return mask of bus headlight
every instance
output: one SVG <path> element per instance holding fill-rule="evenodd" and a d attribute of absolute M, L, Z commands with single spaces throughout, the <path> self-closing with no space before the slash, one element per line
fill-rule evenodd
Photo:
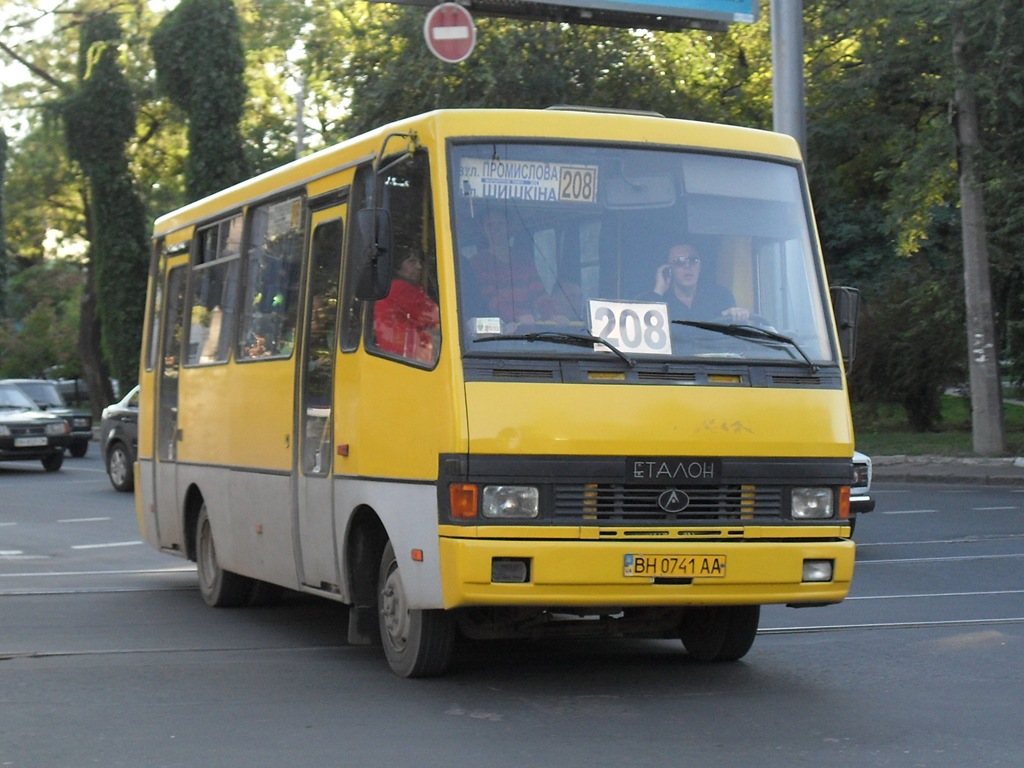
<path fill-rule="evenodd" d="M 536 518 L 539 513 L 539 492 L 537 488 L 528 486 L 496 485 L 484 486 L 482 497 L 482 514 L 484 518 L 501 519 L 521 519 Z"/>
<path fill-rule="evenodd" d="M 798 487 L 792 489 L 791 502 L 791 514 L 794 519 L 827 519 L 833 517 L 834 513 L 833 500 L 833 492 L 831 488 Z"/>

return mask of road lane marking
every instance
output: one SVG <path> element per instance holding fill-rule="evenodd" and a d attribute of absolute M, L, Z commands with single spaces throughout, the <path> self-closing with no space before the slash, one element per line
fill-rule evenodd
<path fill-rule="evenodd" d="M 818 633 L 846 631 L 886 629 L 910 629 L 940 627 L 1017 624 L 1024 623 L 1024 616 L 1018 617 L 969 619 L 936 620 L 878 623 L 848 624 L 805 626 L 791 627 L 762 627 L 757 630 L 757 635 L 768 635 L 798 633 Z"/>
<path fill-rule="evenodd" d="M 996 596 L 1005 595 L 1024 594 L 1024 590 L 993 590 L 991 591 L 953 592 L 941 593 L 902 594 L 896 595 L 879 595 L 847 596 L 846 601 L 859 600 L 881 600 L 904 599 L 914 599 L 940 597 L 962 597 L 985 596 Z"/>
<path fill-rule="evenodd" d="M 856 566 L 858 567 L 862 565 L 879 564 L 948 562 L 982 560 L 1005 559 L 1019 559 L 1024 558 L 1024 553 L 1011 553 L 1007 554 L 970 555 L 960 556 L 921 557 L 913 558 L 905 558 L 870 560 L 856 560 Z"/>
<path fill-rule="evenodd" d="M 115 542 L 81 545 L 75 545 L 71 546 L 71 549 L 76 550 L 86 550 L 104 548 L 121 547 L 143 545 L 142 541 L 137 540 L 135 541 Z"/>
<path fill-rule="evenodd" d="M 994 534 L 970 536 L 964 536 L 948 539 L 911 540 L 905 541 L 892 541 L 857 543 L 858 550 L 877 547 L 906 546 L 913 545 L 966 544 L 987 543 L 1001 541 L 1023 539 L 1024 534 L 1009 533 L 1011 534 Z"/>
<path fill-rule="evenodd" d="M 125 575 L 168 574 L 196 572 L 196 565 L 161 568 L 126 569 L 66 572 L 68 571 L 29 572 L 4 574 L 0 572 L 0 579 L 9 578 L 42 577 L 73 577 L 90 576 Z"/>
<path fill-rule="evenodd" d="M 883 515 L 896 515 L 919 514 L 937 513 L 938 509 L 919 509 L 917 510 L 891 510 L 882 512 Z"/>
<path fill-rule="evenodd" d="M 92 522 L 109 521 L 113 519 L 110 517 L 91 517 L 89 518 L 60 519 L 56 522 L 61 523 L 81 523 Z"/>
<path fill-rule="evenodd" d="M 994 506 L 990 507 L 974 507 L 972 511 L 1015 511 L 1020 508 L 1016 506 Z"/>

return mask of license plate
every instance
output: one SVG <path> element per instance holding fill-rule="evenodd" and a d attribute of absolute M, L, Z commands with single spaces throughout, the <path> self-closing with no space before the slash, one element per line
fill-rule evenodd
<path fill-rule="evenodd" d="M 663 578 L 723 578 L 726 574 L 726 555 L 655 555 L 627 554 L 624 558 L 624 577 Z"/>
<path fill-rule="evenodd" d="M 36 447 L 48 445 L 48 438 L 44 436 L 38 437 L 21 437 L 15 438 L 14 443 L 15 447 Z"/>

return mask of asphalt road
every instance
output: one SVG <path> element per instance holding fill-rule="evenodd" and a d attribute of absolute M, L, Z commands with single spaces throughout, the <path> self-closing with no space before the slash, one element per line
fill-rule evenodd
<path fill-rule="evenodd" d="M 737 664 L 705 665 L 689 661 L 677 642 L 628 641 L 467 644 L 451 674 L 440 680 L 410 681 L 392 675 L 378 650 L 344 645 L 345 608 L 295 595 L 276 608 L 212 610 L 197 595 L 192 565 L 149 549 L 139 540 L 131 497 L 112 490 L 93 448 L 86 459 L 69 459 L 60 473 L 46 474 L 35 464 L 0 464 L 0 767 L 161 766 L 516 766 L 1021 766 L 1024 752 L 1024 567 L 1024 488 L 953 485 L 876 483 L 877 509 L 857 522 L 858 562 L 852 596 L 840 606 L 803 610 L 765 608 L 760 635 L 749 656 Z"/>

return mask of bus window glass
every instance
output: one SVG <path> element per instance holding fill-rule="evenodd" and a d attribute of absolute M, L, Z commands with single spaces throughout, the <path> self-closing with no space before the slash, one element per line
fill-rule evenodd
<path fill-rule="evenodd" d="M 564 339 L 534 334 L 548 332 L 596 335 L 637 359 L 755 360 L 781 364 L 832 363 L 836 357 L 819 284 L 809 211 L 798 167 L 785 162 L 673 150 L 494 142 L 454 146 L 451 155 L 452 194 L 462 328 L 467 355 L 571 356 L 612 354 L 605 344 L 569 346 Z M 734 330 L 728 326 L 753 326 L 788 340 Z M 693 321 L 720 327 L 695 327 Z"/>
<path fill-rule="evenodd" d="M 162 317 L 162 296 L 163 286 L 159 279 L 163 276 L 165 253 L 162 239 L 156 243 L 150 274 L 152 289 L 150 299 L 152 303 L 147 312 L 150 322 L 150 332 L 146 342 L 146 349 L 144 355 L 145 367 L 147 371 L 151 371 L 155 366 L 159 348 L 160 330 L 160 324 Z"/>
<path fill-rule="evenodd" d="M 301 439 L 302 470 L 306 476 L 330 474 L 331 465 L 331 412 L 333 400 L 337 310 L 343 224 L 339 218 L 321 224 L 313 231 L 309 277 L 307 320 L 302 370 L 302 412 L 304 421 Z"/>
<path fill-rule="evenodd" d="M 362 312 L 363 302 L 355 296 L 356 278 L 355 269 L 345 268 L 344 273 L 341 330 L 341 348 L 343 352 L 353 352 L 358 348 L 362 329 Z M 352 187 L 350 211 L 353 218 L 358 211 L 374 206 L 374 173 L 371 165 L 367 164 L 359 167 L 356 171 L 354 183 Z M 350 241 L 350 248 L 355 245 Z"/>
<path fill-rule="evenodd" d="M 407 362 L 431 366 L 436 362 L 440 343 L 440 330 L 438 302 L 432 201 L 426 152 L 419 152 L 389 169 L 381 179 L 383 185 L 382 204 L 390 212 L 394 246 L 391 286 L 387 297 L 373 303 L 366 347 L 372 351 Z"/>
<path fill-rule="evenodd" d="M 246 269 L 247 276 L 237 357 L 241 359 L 291 356 L 294 344 L 303 241 L 302 198 L 292 198 L 256 208 L 252 211 Z"/>
<path fill-rule="evenodd" d="M 188 345 L 186 351 L 186 364 L 191 365 L 227 361 L 229 350 L 229 340 L 236 299 L 242 227 L 242 216 L 238 215 L 199 231 L 194 259 Z"/>

